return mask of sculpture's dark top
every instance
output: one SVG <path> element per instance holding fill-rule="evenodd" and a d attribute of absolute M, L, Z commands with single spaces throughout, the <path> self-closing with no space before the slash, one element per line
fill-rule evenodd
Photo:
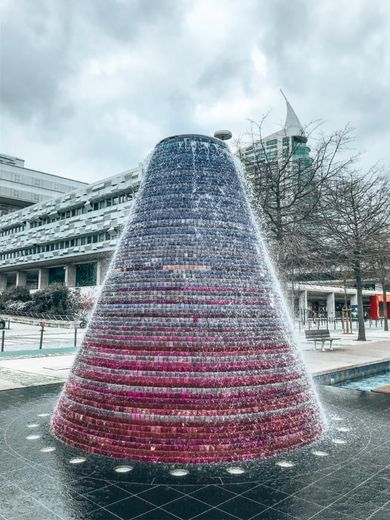
<path fill-rule="evenodd" d="M 209 142 L 220 145 L 224 147 L 226 147 L 225 143 L 219 139 L 210 136 L 199 134 L 179 134 L 181 135 L 176 135 L 165 138 L 158 143 L 157 146 L 158 146 L 163 143 L 170 141 L 179 141 L 183 140 L 188 139 L 200 142 Z"/>

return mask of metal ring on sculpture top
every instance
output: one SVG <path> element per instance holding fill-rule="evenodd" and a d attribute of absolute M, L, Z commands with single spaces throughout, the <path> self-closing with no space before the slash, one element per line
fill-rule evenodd
<path fill-rule="evenodd" d="M 218 139 L 197 135 L 183 135 L 165 139 L 156 146 L 103 287 L 81 348 L 52 418 L 51 428 L 56 437 L 66 443 L 94 453 L 132 460 L 199 463 L 260 458 L 296 448 L 315 440 L 324 428 L 317 398 L 293 341 L 275 281 L 246 196 L 242 176 L 226 144 Z"/>

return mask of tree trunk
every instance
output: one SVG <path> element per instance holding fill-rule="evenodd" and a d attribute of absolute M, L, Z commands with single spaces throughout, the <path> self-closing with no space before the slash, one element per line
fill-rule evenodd
<path fill-rule="evenodd" d="M 358 336 L 357 341 L 366 341 L 365 327 L 364 316 L 363 302 L 362 287 L 362 279 L 360 265 L 356 265 L 354 270 L 355 272 L 355 277 L 357 289 L 358 316 L 358 326 L 359 324 L 358 332 Z"/>
<path fill-rule="evenodd" d="M 344 297 L 344 308 L 346 309 L 348 308 L 347 291 L 346 282 L 346 278 L 344 277 L 343 281 Z"/>

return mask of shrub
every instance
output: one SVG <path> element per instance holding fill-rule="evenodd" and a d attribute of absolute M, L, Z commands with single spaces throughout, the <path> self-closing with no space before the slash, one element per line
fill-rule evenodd
<path fill-rule="evenodd" d="M 71 290 L 67 287 L 61 284 L 51 284 L 47 288 L 34 292 L 31 296 L 28 289 L 24 287 L 18 287 L 6 290 L 0 296 L 0 311 L 12 314 L 29 314 L 34 315 L 38 314 L 47 315 L 57 315 L 73 317 L 81 317 L 85 318 L 92 309 L 94 302 L 94 298 L 90 295 L 81 294 L 78 289 Z"/>
<path fill-rule="evenodd" d="M 7 310 L 10 305 L 14 303 L 30 302 L 32 298 L 29 291 L 26 287 L 12 287 L 14 288 L 7 289 L 1 293 L 0 298 L 0 310 Z"/>
<path fill-rule="evenodd" d="M 53 284 L 46 288 L 35 292 L 32 296 L 34 312 L 41 313 L 47 313 L 61 315 L 69 315 L 73 313 L 75 309 L 73 296 L 70 290 L 65 286 L 61 284 Z"/>

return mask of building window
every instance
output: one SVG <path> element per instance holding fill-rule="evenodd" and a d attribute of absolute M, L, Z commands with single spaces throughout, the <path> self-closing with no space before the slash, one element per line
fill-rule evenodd
<path fill-rule="evenodd" d="M 97 266 L 96 262 L 92 262 L 94 263 L 90 263 L 80 264 L 76 265 L 76 287 L 89 286 L 95 286 L 97 279 L 96 272 L 97 274 Z"/>
<path fill-rule="evenodd" d="M 50 268 L 49 271 L 48 276 L 49 274 L 49 278 L 48 280 L 49 284 L 58 283 L 62 283 L 62 285 L 65 281 L 65 271 L 64 267 L 53 267 L 55 268 Z"/>

